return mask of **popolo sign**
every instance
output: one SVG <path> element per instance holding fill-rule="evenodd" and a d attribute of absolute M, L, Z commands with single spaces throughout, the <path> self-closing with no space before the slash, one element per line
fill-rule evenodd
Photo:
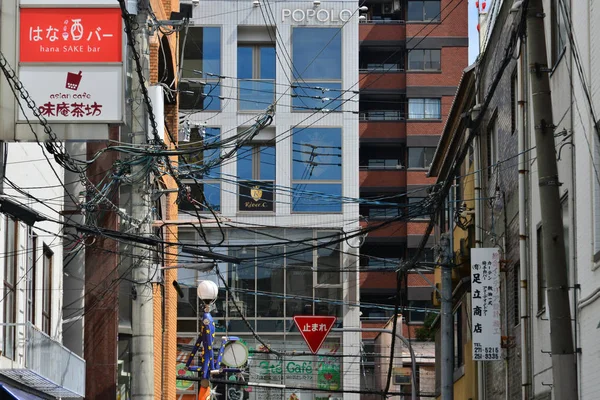
<path fill-rule="evenodd" d="M 19 78 L 37 106 L 39 113 L 50 122 L 71 123 L 118 123 L 123 121 L 123 26 L 120 8 L 115 1 L 114 6 L 98 8 L 86 7 L 84 2 L 80 7 L 21 7 L 19 11 Z M 26 107 L 24 112 L 20 110 L 18 120 L 23 121 L 27 119 L 35 120 L 32 110 Z"/>
<path fill-rule="evenodd" d="M 320 8 L 322 9 L 307 8 L 309 9 L 282 9 L 282 22 L 286 22 L 287 19 L 291 19 L 294 22 L 300 23 L 301 22 L 318 22 L 322 23 L 331 22 L 347 22 L 352 16 L 354 11 L 347 9 L 337 10 Z"/>

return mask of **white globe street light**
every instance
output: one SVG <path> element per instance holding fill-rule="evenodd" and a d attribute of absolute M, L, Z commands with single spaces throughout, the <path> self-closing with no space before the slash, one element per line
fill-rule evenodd
<path fill-rule="evenodd" d="M 204 280 L 199 282 L 197 290 L 197 294 L 200 299 L 205 303 L 206 310 L 212 303 L 214 303 L 218 296 L 219 289 L 216 283 L 208 280 Z"/>

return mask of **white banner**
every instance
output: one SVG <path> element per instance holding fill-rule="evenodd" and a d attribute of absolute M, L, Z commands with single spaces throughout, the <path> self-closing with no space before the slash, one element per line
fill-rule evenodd
<path fill-rule="evenodd" d="M 501 330 L 500 307 L 500 252 L 498 248 L 472 248 L 471 253 L 471 270 L 472 318 L 471 324 L 473 348 L 473 360 L 482 361 L 492 361 L 501 359 Z"/>
<path fill-rule="evenodd" d="M 74 123 L 83 122 L 114 123 L 123 122 L 123 69 L 121 64 L 96 66 L 78 65 L 38 65 L 22 65 L 19 69 L 19 78 L 34 101 L 40 112 L 49 122 Z M 25 116 L 34 122 L 38 122 L 31 110 L 24 104 L 25 115 L 20 110 L 18 119 L 24 122 Z"/>

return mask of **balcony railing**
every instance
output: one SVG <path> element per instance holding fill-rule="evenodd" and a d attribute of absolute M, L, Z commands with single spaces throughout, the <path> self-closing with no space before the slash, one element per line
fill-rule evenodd
<path fill-rule="evenodd" d="M 17 353 L 24 352 L 24 365 L 13 364 L 10 369 L 1 369 L 0 373 L 27 386 L 55 397 L 72 398 L 85 396 L 85 361 L 81 358 L 66 348 L 59 342 L 53 339 L 30 324 L 1 324 L 12 330 L 24 331 L 25 344 L 17 343 Z"/>
<path fill-rule="evenodd" d="M 374 110 L 372 111 L 364 111 L 359 113 L 359 121 L 400 121 L 404 120 L 404 112 L 395 110 Z"/>
<path fill-rule="evenodd" d="M 360 23 L 365 24 L 405 24 L 405 20 L 398 19 L 394 19 L 390 17 L 373 16 L 369 19 L 359 20 Z"/>

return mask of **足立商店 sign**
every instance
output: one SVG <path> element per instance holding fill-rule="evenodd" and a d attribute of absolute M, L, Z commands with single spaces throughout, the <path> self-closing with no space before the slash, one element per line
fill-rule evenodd
<path fill-rule="evenodd" d="M 495 361 L 501 359 L 501 331 L 500 308 L 500 252 L 498 248 L 472 248 L 471 253 L 471 311 L 472 319 L 471 323 L 473 350 L 473 360 L 480 361 Z"/>
<path fill-rule="evenodd" d="M 123 26 L 120 7 L 116 1 L 113 7 L 87 8 L 83 2 L 80 8 L 50 7 L 20 8 L 19 45 L 19 78 L 35 103 L 40 114 L 50 122 L 73 123 L 114 123 L 123 121 Z M 27 108 L 19 113 L 19 120 L 35 118 L 32 111 Z"/>

